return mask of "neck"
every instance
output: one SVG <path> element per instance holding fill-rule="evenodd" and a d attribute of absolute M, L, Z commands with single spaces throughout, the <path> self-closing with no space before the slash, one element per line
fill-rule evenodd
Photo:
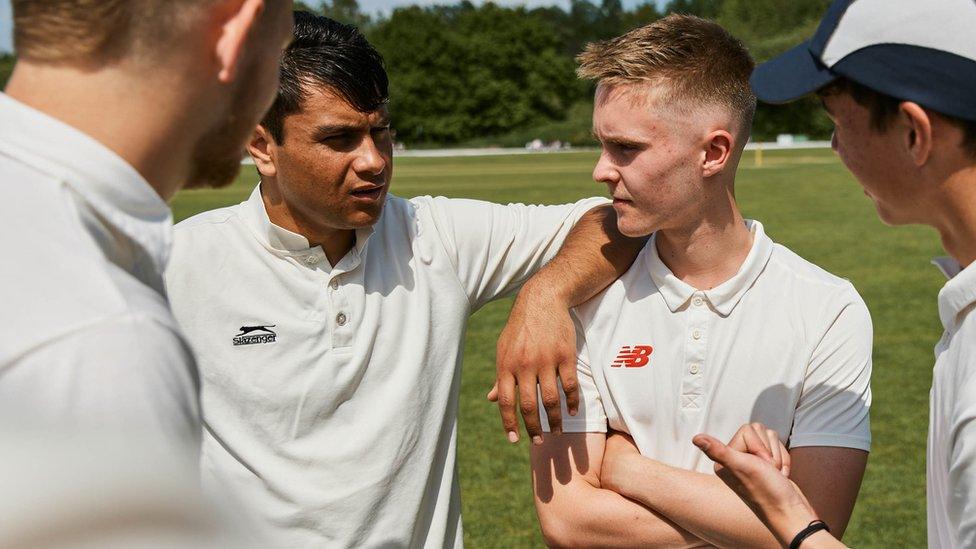
<path fill-rule="evenodd" d="M 86 134 L 116 153 L 142 175 L 163 200 L 168 202 L 189 175 L 194 139 L 187 135 L 193 115 L 189 102 L 172 100 L 180 94 L 167 94 L 165 90 L 182 88 L 180 83 L 146 74 L 131 75 L 122 67 L 113 65 L 94 69 L 36 64 L 21 60 L 17 64 L 5 91 L 9 96 Z"/>
<path fill-rule="evenodd" d="M 976 261 L 976 204 L 976 165 L 968 165 L 954 172 L 941 187 L 942 191 L 938 198 L 938 203 L 935 208 L 939 213 L 939 217 L 933 224 L 940 234 L 944 249 L 964 267 Z"/>
<path fill-rule="evenodd" d="M 697 217 L 693 223 L 686 226 L 657 231 L 656 245 L 659 256 L 672 273 L 682 281 L 699 290 L 707 290 L 715 287 L 733 277 L 738 271 L 752 247 L 752 237 L 730 193 L 726 199 Z"/>
<path fill-rule="evenodd" d="M 285 201 L 274 178 L 262 177 L 261 188 L 262 199 L 270 221 L 277 226 L 305 237 L 308 241 L 310 247 L 321 246 L 330 264 L 334 266 L 352 249 L 356 241 L 356 233 L 354 229 L 342 229 L 326 227 L 295 210 Z"/>

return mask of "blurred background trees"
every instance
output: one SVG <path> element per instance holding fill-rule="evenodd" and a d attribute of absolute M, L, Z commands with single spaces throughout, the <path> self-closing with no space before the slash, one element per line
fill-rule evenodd
<path fill-rule="evenodd" d="M 567 7 L 553 6 L 537 8 L 503 7 L 488 2 L 478 5 L 465 0 L 453 5 L 400 7 L 385 15 L 364 14 L 356 0 L 303 0 L 295 6 L 359 26 L 385 58 L 391 81 L 391 106 L 398 140 L 412 147 L 425 146 L 478 145 L 520 146 L 536 138 L 549 142 L 557 140 L 577 145 L 594 144 L 589 132 L 593 85 L 575 78 L 575 57 L 589 42 L 610 38 L 674 12 L 693 14 L 718 21 L 747 45 L 759 63 L 810 37 L 831 0 L 671 0 L 662 7 L 650 0 L 626 10 L 620 0 L 570 0 Z M 785 106 L 759 106 L 752 136 L 758 141 L 772 140 L 780 133 L 804 134 L 814 138 L 827 138 L 832 127 L 813 98 Z M 14 57 L 0 55 L 0 86 L 5 84 L 13 65 Z"/>

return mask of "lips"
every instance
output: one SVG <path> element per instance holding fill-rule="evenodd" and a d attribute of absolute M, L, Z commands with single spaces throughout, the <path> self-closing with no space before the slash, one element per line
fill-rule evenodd
<path fill-rule="evenodd" d="M 350 191 L 350 193 L 353 197 L 365 200 L 370 200 L 374 201 L 380 198 L 383 192 L 384 186 L 366 186 Z"/>

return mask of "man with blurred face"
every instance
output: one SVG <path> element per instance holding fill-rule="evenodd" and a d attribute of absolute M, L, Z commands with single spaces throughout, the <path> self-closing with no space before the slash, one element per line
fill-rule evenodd
<path fill-rule="evenodd" d="M 749 135 L 756 102 L 747 82 L 754 64 L 742 44 L 714 22 L 688 16 L 672 15 L 606 42 L 589 45 L 580 58 L 580 76 L 598 81 L 592 126 L 603 151 L 592 176 L 612 193 L 620 231 L 629 236 L 653 235 L 629 270 L 599 295 L 574 310 L 578 319 L 580 412 L 563 420 L 563 434 L 531 449 L 537 511 L 545 538 L 554 546 L 674 547 L 679 546 L 757 547 L 778 545 L 772 534 L 713 472 L 711 463 L 687 442 L 704 427 L 731 437 L 743 422 L 762 422 L 772 428 L 757 427 L 748 438 L 767 448 L 779 468 L 807 490 L 811 501 L 836 531 L 843 532 L 854 505 L 870 446 L 869 418 L 872 327 L 868 310 L 851 284 L 828 273 L 772 241 L 758 221 L 743 219 L 733 194 L 736 170 Z"/>
<path fill-rule="evenodd" d="M 167 283 L 175 313 L 199 356 L 206 427 L 203 466 L 206 481 L 242 499 L 270 528 L 272 539 L 279 546 L 396 547 L 456 547 L 462 544 L 455 443 L 461 354 L 467 317 L 484 304 L 524 286 L 513 315 L 516 323 L 536 327 L 536 341 L 543 344 L 572 331 L 567 308 L 590 297 L 627 268 L 642 242 L 619 237 L 606 199 L 589 199 L 563 206 L 501 205 L 471 200 L 423 197 L 407 200 L 389 194 L 393 164 L 387 77 L 380 55 L 355 28 L 301 12 L 296 14 L 295 40 L 284 55 L 278 98 L 248 144 L 262 181 L 243 204 L 200 214 L 180 224 Z M 534 372 L 524 405 L 534 412 L 536 378 Z M 538 377 L 555 394 L 556 371 Z M 568 387 L 573 373 L 571 364 L 558 372 Z"/>
<path fill-rule="evenodd" d="M 764 102 L 785 103 L 816 92 L 834 125 L 833 147 L 874 204 L 881 220 L 890 225 L 925 224 L 936 229 L 949 256 L 933 260 L 949 280 L 938 295 L 939 315 L 945 331 L 937 346 L 931 394 L 926 465 L 927 469 L 928 547 L 976 547 L 976 315 L 976 206 L 976 45 L 970 37 L 976 21 L 976 4 L 966 0 L 932 0 L 927 2 L 866 0 L 837 0 L 830 6 L 813 38 L 758 68 L 752 78 L 753 89 Z M 802 542 L 802 547 L 839 547 L 837 531 L 819 529 L 819 509 L 807 502 L 808 488 L 791 484 L 750 453 L 767 456 L 734 440 L 729 448 L 720 442 L 726 437 L 697 436 L 694 442 L 715 460 L 723 478 L 747 500 L 784 545 Z"/>
<path fill-rule="evenodd" d="M 0 419 L 5 444 L 2 486 L 10 488 L 4 500 L 0 546 L 31 546 L 83 538 L 111 547 L 108 531 L 121 536 L 187 520 L 187 515 L 165 507 L 178 499 L 189 515 L 201 508 L 191 495 L 197 476 L 201 430 L 197 370 L 190 350 L 170 312 L 162 282 L 172 237 L 172 218 L 166 203 L 182 185 L 217 186 L 228 184 L 238 172 L 241 146 L 274 97 L 278 79 L 277 58 L 291 36 L 290 2 L 255 0 L 13 0 L 14 38 L 18 61 L 0 102 L 0 180 L 4 194 L 0 214 L 6 260 L 0 266 Z M 208 520 L 202 511 L 194 519 L 200 527 Z"/>

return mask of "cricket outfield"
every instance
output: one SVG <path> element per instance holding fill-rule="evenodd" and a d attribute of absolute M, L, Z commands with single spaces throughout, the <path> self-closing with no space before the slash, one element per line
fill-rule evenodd
<path fill-rule="evenodd" d="M 934 359 L 932 349 L 942 333 L 935 298 L 945 279 L 928 260 L 943 253 L 934 230 L 918 227 L 884 228 L 860 188 L 829 149 L 793 151 L 765 151 L 758 166 L 753 151 L 747 152 L 738 176 L 737 196 L 745 216 L 761 220 L 771 238 L 829 271 L 852 281 L 869 306 L 875 326 L 872 417 L 873 447 L 860 497 L 844 541 L 852 547 L 925 547 L 925 450 L 929 390 Z M 495 341 L 504 324 L 511 301 L 507 299 L 485 307 L 472 318 L 467 335 L 460 404 L 459 463 L 466 544 L 471 548 L 543 546 L 532 504 L 527 443 L 512 446 L 506 441 L 495 407 L 484 399 L 494 380 Z M 397 158 L 391 192 L 406 197 L 429 194 L 507 202 L 558 203 L 593 195 L 606 195 L 606 189 L 590 179 L 596 152 L 453 158 Z M 226 189 L 182 191 L 172 203 L 176 219 L 245 200 L 257 180 L 253 166 L 245 166 L 238 180 Z"/>

